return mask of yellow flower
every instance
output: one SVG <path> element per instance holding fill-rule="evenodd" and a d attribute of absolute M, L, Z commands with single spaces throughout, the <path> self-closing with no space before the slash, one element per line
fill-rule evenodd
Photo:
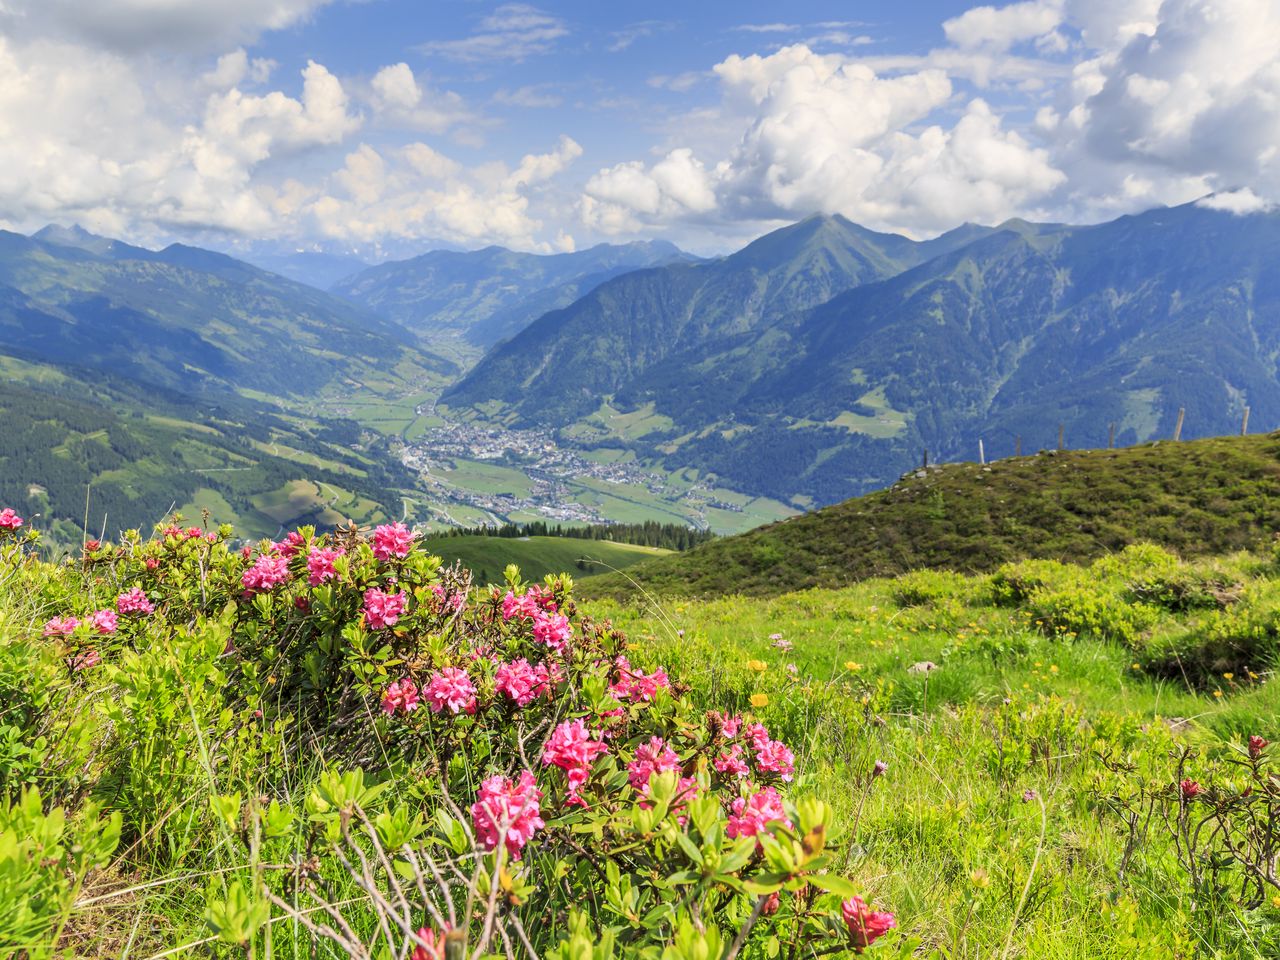
<path fill-rule="evenodd" d="M 762 672 L 766 670 L 768 666 L 766 662 L 758 659 L 754 659 L 747 661 L 747 667 L 752 670 L 758 672 Z"/>
<path fill-rule="evenodd" d="M 862 669 L 862 664 L 851 660 L 852 661 L 846 661 L 844 665 L 847 670 L 855 672 Z"/>
<path fill-rule="evenodd" d="M 759 708 L 767 706 L 769 702 L 769 698 L 767 694 L 761 693 L 751 695 L 750 702 L 751 706 Z"/>
<path fill-rule="evenodd" d="M 1226 672 L 1222 675 L 1225 680 L 1230 681 L 1234 680 L 1234 674 L 1231 672 Z"/>
<path fill-rule="evenodd" d="M 1059 672 L 1059 667 L 1055 664 L 1056 665 L 1051 665 L 1049 669 L 1051 673 L 1055 674 Z"/>
<path fill-rule="evenodd" d="M 1131 664 L 1131 668 L 1136 671 L 1141 669 L 1140 663 L 1135 662 Z"/>
<path fill-rule="evenodd" d="M 1280 895 L 1272 897 L 1271 901 L 1272 905 L 1278 909 L 1280 909 Z"/>
<path fill-rule="evenodd" d="M 990 884 L 990 878 L 988 873 L 985 869 L 977 868 L 971 872 L 970 878 L 973 885 L 979 889 L 986 889 Z"/>
<path fill-rule="evenodd" d="M 1221 690 L 1215 690 L 1214 692 L 1214 696 L 1218 698 L 1222 698 L 1223 694 Z"/>

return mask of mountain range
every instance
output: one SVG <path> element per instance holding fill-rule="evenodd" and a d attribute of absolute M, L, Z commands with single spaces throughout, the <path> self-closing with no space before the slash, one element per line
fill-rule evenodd
<path fill-rule="evenodd" d="M 1280 214 L 1235 215 L 1198 202 L 1084 227 L 1010 221 L 995 228 L 967 226 L 925 243 L 869 232 L 839 217 L 815 217 L 770 234 L 723 260 L 634 271 L 602 284 L 569 307 L 546 314 L 486 357 L 442 396 L 449 409 L 500 417 L 507 424 L 572 429 L 607 403 L 611 417 L 644 410 L 650 430 L 641 436 L 598 438 L 601 446 L 623 443 L 672 467 L 696 467 L 739 489 L 804 504 L 829 503 L 887 484 L 929 451 L 935 458 L 976 458 L 980 438 L 994 456 L 1053 444 L 1060 423 L 1070 445 L 1105 445 L 1112 423 L 1121 444 L 1170 434 L 1179 409 L 1186 408 L 1186 437 L 1231 432 L 1248 404 L 1257 427 L 1279 423 L 1280 280 Z"/>
<path fill-rule="evenodd" d="M 635 269 L 694 260 L 666 241 L 642 241 L 619 245 L 602 244 L 583 251 L 551 255 L 526 254 L 494 246 L 475 251 L 436 250 L 411 259 L 378 264 L 337 282 L 332 291 L 398 322 L 433 345 L 454 342 L 456 348 L 471 356 L 523 330 L 528 324 L 549 311 L 569 305 L 605 281 Z"/>

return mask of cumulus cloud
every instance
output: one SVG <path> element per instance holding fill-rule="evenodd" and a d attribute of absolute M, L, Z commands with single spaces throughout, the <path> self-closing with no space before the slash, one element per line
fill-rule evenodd
<path fill-rule="evenodd" d="M 943 23 L 943 29 L 947 39 L 957 46 L 967 49 L 984 48 L 1003 52 L 1018 43 L 1051 34 L 1063 21 L 1062 0 L 1026 0 L 1002 7 L 982 6 L 972 8 L 962 14 Z"/>
<path fill-rule="evenodd" d="M 1002 119 L 981 99 L 973 99 L 950 127 L 927 121 L 953 98 L 954 88 L 944 71 L 929 69 L 887 77 L 840 54 L 821 55 L 798 43 L 768 56 L 731 56 L 716 66 L 728 110 L 737 112 L 743 125 L 736 144 L 721 157 L 701 158 L 687 148 L 677 148 L 650 166 L 635 160 L 600 171 L 586 184 L 581 209 L 585 222 L 604 232 L 623 232 L 680 218 L 705 219 L 712 215 L 765 222 L 818 212 L 841 213 L 867 224 L 928 232 L 950 226 L 959 219 L 1003 219 L 1056 188 L 1065 179 L 1043 150 L 1002 125 Z"/>

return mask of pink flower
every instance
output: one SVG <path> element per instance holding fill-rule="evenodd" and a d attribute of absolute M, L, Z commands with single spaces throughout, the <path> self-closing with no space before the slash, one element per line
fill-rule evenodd
<path fill-rule="evenodd" d="M 144 562 L 144 566 L 149 570 L 154 570 L 158 568 L 159 564 L 159 559 L 155 557 L 147 557 Z"/>
<path fill-rule="evenodd" d="M 554 731 L 544 748 L 542 759 L 544 765 L 553 764 L 566 770 L 568 785 L 567 803 L 582 803 L 577 791 L 589 780 L 591 764 L 597 756 L 607 752 L 608 748 L 603 742 L 592 738 L 583 719 L 563 722 Z"/>
<path fill-rule="evenodd" d="M 54 617 L 45 623 L 43 629 L 43 635 L 46 637 L 71 635 L 79 626 L 81 622 L 73 616 Z"/>
<path fill-rule="evenodd" d="M 373 533 L 373 553 L 378 560 L 387 561 L 394 557 L 402 558 L 408 555 L 413 544 L 414 534 L 400 522 L 376 527 Z"/>
<path fill-rule="evenodd" d="M 545 645 L 554 651 L 559 652 L 563 651 L 568 642 L 572 637 L 572 629 L 567 617 L 557 613 L 547 613 L 539 609 L 534 616 L 533 632 L 535 641 Z"/>
<path fill-rule="evenodd" d="M 521 658 L 510 663 L 503 663 L 498 666 L 495 676 L 495 688 L 497 692 L 508 697 L 521 707 L 527 706 L 531 702 L 546 688 L 546 677 L 545 672 L 540 676 L 538 670 L 531 666 L 527 659 Z"/>
<path fill-rule="evenodd" d="M 738 715 L 730 715 L 726 712 L 717 712 L 712 715 L 718 722 L 722 733 L 725 738 L 731 740 L 737 736 L 741 727 L 742 722 L 742 717 Z"/>
<path fill-rule="evenodd" d="M 476 688 L 465 671 L 456 667 L 446 667 L 433 673 L 429 682 L 423 691 L 425 697 L 432 712 L 438 713 L 445 710 L 454 715 L 463 712 L 474 715 L 477 707 Z"/>
<path fill-rule="evenodd" d="M 780 822 L 790 829 L 791 823 L 787 818 L 783 807 L 781 798 L 774 788 L 767 786 L 748 798 L 739 798 L 734 801 L 726 829 L 726 835 L 734 839 L 747 836 L 756 836 L 763 832 L 769 823 Z"/>
<path fill-rule="evenodd" d="M 794 754 L 786 745 L 779 741 L 773 740 L 768 740 L 756 747 L 756 766 L 759 771 L 778 774 L 782 780 L 790 782 L 793 778 L 794 768 Z"/>
<path fill-rule="evenodd" d="M 117 611 L 122 614 L 135 614 L 148 615 L 154 612 L 154 606 L 143 591 L 138 586 L 118 595 L 116 602 Z"/>
<path fill-rule="evenodd" d="M 417 709 L 419 705 L 418 688 L 412 679 L 405 678 L 389 685 L 384 693 L 381 704 L 382 709 L 389 715 L 393 715 L 398 712 L 409 713 Z"/>
<path fill-rule="evenodd" d="M 284 540 L 280 542 L 277 546 L 281 554 L 287 558 L 291 558 L 298 554 L 305 543 L 305 539 L 301 533 L 295 530 L 290 532 Z"/>
<path fill-rule="evenodd" d="M 425 945 L 416 945 L 409 960 L 445 960 L 445 932 L 443 931 L 438 935 L 431 927 L 422 927 L 416 933 L 417 938 L 423 941 Z"/>
<path fill-rule="evenodd" d="M 94 667 L 101 662 L 100 656 L 96 650 L 90 649 L 81 653 L 74 658 L 71 663 L 71 669 L 77 672 Z"/>
<path fill-rule="evenodd" d="M 1180 784 L 1180 791 L 1183 798 L 1188 800 L 1192 799 L 1202 791 L 1201 785 L 1197 782 L 1189 778 L 1183 780 Z"/>
<path fill-rule="evenodd" d="M 749 768 L 745 761 L 741 759 L 742 751 L 741 745 L 735 744 L 729 752 L 723 753 L 714 761 L 714 769 L 718 772 L 740 778 L 746 778 L 749 774 Z"/>
<path fill-rule="evenodd" d="M 346 552 L 340 548 L 327 548 L 312 546 L 307 558 L 308 580 L 311 586 L 319 586 L 336 577 L 337 573 L 334 567 L 334 560 Z"/>
<path fill-rule="evenodd" d="M 638 791 L 647 790 L 651 774 L 679 770 L 679 758 L 662 737 L 652 736 L 647 744 L 642 744 L 636 748 L 634 758 L 627 766 L 631 786 Z"/>
<path fill-rule="evenodd" d="M 754 723 L 746 726 L 744 730 L 744 735 L 751 744 L 754 749 L 758 750 L 770 741 L 770 737 L 767 729 L 762 723 Z"/>
<path fill-rule="evenodd" d="M 254 565 L 242 574 L 242 583 L 246 590 L 252 592 L 268 591 L 290 579 L 287 560 L 283 557 L 259 556 Z"/>
<path fill-rule="evenodd" d="M 117 614 L 114 610 L 102 609 L 96 611 L 90 615 L 87 621 L 96 633 L 103 635 L 107 635 L 115 633 L 118 627 L 118 619 Z"/>
<path fill-rule="evenodd" d="M 404 611 L 407 598 L 404 592 L 389 594 L 377 588 L 372 587 L 365 591 L 363 609 L 366 625 L 373 630 L 379 630 L 396 625 Z"/>
<path fill-rule="evenodd" d="M 860 897 L 854 896 L 842 902 L 842 913 L 856 952 L 860 953 L 889 930 L 896 927 L 896 920 L 893 914 L 888 912 L 873 911 Z"/>
<path fill-rule="evenodd" d="M 477 801 L 470 807 L 476 836 L 487 851 L 494 851 L 501 842 L 513 860 L 519 860 L 525 846 L 537 831 L 546 825 L 540 816 L 540 801 L 543 795 L 537 788 L 533 773 L 525 770 L 515 784 L 498 774 L 482 782 Z"/>
<path fill-rule="evenodd" d="M 529 592 L 519 596 L 509 590 L 505 596 L 502 604 L 502 615 L 505 622 L 514 619 L 533 619 L 540 611 L 537 595 L 533 592 L 534 588 L 530 588 Z"/>
<path fill-rule="evenodd" d="M 0 513 L 0 529 L 16 530 L 22 526 L 25 521 L 11 508 L 4 508 Z"/>
<path fill-rule="evenodd" d="M 203 538 L 204 533 L 202 529 L 194 526 L 186 529 L 185 534 L 185 538 L 190 539 Z"/>
<path fill-rule="evenodd" d="M 465 606 L 466 600 L 466 596 L 462 593 L 450 594 L 443 585 L 437 584 L 433 586 L 433 592 L 442 608 L 449 609 L 456 612 L 460 610 Z"/>
<path fill-rule="evenodd" d="M 617 657 L 616 664 L 621 675 L 619 679 L 609 687 L 609 692 L 614 698 L 622 701 L 631 700 L 637 702 L 651 702 L 658 690 L 670 687 L 669 679 L 664 669 L 660 667 L 650 675 L 633 669 L 626 657 Z"/>
<path fill-rule="evenodd" d="M 1264 749 L 1269 745 L 1269 741 L 1258 735 L 1253 735 L 1248 738 L 1248 749 L 1249 755 L 1252 759 L 1256 759 L 1260 757 Z"/>

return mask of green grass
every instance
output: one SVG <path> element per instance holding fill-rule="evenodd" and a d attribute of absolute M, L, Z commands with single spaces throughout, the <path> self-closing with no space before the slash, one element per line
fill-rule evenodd
<path fill-rule="evenodd" d="M 667 666 L 709 708 L 748 712 L 797 746 L 800 785 L 835 803 L 841 822 L 858 822 L 858 839 L 848 863 L 858 881 L 897 911 L 900 925 L 925 941 L 917 956 L 936 958 L 1034 957 L 1071 960 L 1184 957 L 1249 958 L 1280 956 L 1280 900 L 1234 920 L 1198 902 L 1158 827 L 1144 837 L 1125 876 L 1119 875 L 1126 830 L 1104 801 L 1118 783 L 1099 758 L 1109 750 L 1127 758 L 1145 775 L 1171 783 L 1170 752 L 1187 746 L 1205 754 L 1241 755 L 1248 733 L 1280 740 L 1280 687 L 1274 677 L 1279 641 L 1247 670 L 1211 673 L 1193 684 L 1154 668 L 1171 637 L 1202 637 L 1206 622 L 1243 613 L 1156 610 L 1150 630 L 1126 645 L 1101 630 L 1069 629 L 1042 616 L 1049 598 L 1073 589 L 1096 596 L 1113 612 L 1134 604 L 1126 586 L 1160 576 L 1172 582 L 1239 584 L 1261 611 L 1280 593 L 1273 562 L 1245 555 L 1188 565 L 1141 550 L 1084 571 L 1068 566 L 1010 568 L 1008 576 L 1043 574 L 1051 582 L 1024 601 L 998 603 L 1000 577 L 925 572 L 834 590 L 815 589 L 769 597 L 655 598 L 643 603 L 589 602 L 586 612 L 610 620 L 633 639 L 633 661 Z M 889 765 L 881 781 L 866 778 L 876 759 Z M 1022 802 L 1027 789 L 1044 801 L 1043 833 L 1039 801 Z M 1026 906 L 1016 909 L 1023 888 L 1032 890 Z M 912 672 L 913 664 L 934 663 L 929 673 Z"/>
<path fill-rule="evenodd" d="M 817 586 L 833 587 L 921 568 L 979 572 L 1023 556 L 1083 561 L 1143 540 L 1165 544 L 1190 557 L 1256 546 L 1280 527 L 1280 436 L 1271 435 L 1146 445 L 1118 450 L 1052 452 L 990 464 L 949 464 L 919 477 L 912 474 L 891 488 L 638 567 L 629 574 L 655 593 L 710 596 L 729 593 L 768 594 Z M 630 596 L 636 587 L 621 577 L 601 577 L 583 588 L 594 595 Z"/>
<path fill-rule="evenodd" d="M 641 561 L 664 555 L 669 552 L 656 548 L 606 541 L 553 537 L 504 538 L 481 536 L 427 538 L 423 545 L 427 550 L 442 557 L 446 563 L 458 562 L 471 571 L 477 584 L 502 583 L 504 567 L 512 563 L 518 565 L 524 578 L 538 580 L 547 575 L 567 571 L 580 578 L 603 570 L 627 568 Z"/>

